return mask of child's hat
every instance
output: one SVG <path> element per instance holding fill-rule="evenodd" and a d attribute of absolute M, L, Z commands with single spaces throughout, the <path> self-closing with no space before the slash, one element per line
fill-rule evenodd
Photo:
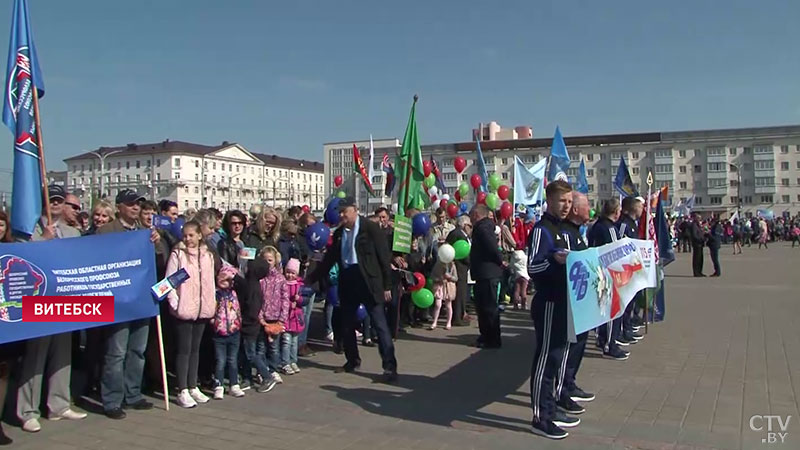
<path fill-rule="evenodd" d="M 224 265 L 219 271 L 217 276 L 218 280 L 222 281 L 234 278 L 238 272 L 235 267 L 228 265 Z"/>
<path fill-rule="evenodd" d="M 287 263 L 284 269 L 288 272 L 299 273 L 300 265 L 300 264 L 299 260 L 295 258 L 291 258 Z"/>

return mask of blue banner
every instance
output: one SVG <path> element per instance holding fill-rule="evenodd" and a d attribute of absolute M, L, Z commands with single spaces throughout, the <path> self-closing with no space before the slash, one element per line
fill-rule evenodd
<path fill-rule="evenodd" d="M 185 222 L 184 219 L 179 218 L 173 223 L 170 218 L 166 216 L 158 215 L 153 215 L 152 222 L 153 226 L 158 229 L 162 229 L 167 231 L 179 240 L 182 240 L 183 237 L 182 232 L 182 228 Z"/>
<path fill-rule="evenodd" d="M 158 315 L 158 307 L 150 288 L 156 281 L 154 245 L 150 242 L 150 230 L 135 231 L 38 242 L 0 244 L 0 344 L 20 340 L 83 329 L 108 324 L 93 322 L 22 322 L 22 296 L 88 296 L 113 295 L 115 324 Z"/>

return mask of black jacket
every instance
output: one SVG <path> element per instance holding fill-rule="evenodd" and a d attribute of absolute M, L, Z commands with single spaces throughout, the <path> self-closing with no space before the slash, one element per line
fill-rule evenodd
<path fill-rule="evenodd" d="M 561 227 L 562 233 L 567 240 L 567 247 L 569 250 L 576 251 L 584 250 L 588 248 L 588 244 L 584 239 L 580 232 L 580 227 L 568 219 L 561 222 Z"/>
<path fill-rule="evenodd" d="M 447 235 L 446 242 L 452 246 L 456 241 L 461 240 L 465 240 L 470 242 L 470 238 L 461 228 L 456 228 Z M 466 258 L 455 261 L 457 269 L 459 272 L 459 276 L 460 278 L 463 270 L 465 275 L 467 270 L 470 268 L 470 258 Z"/>
<path fill-rule="evenodd" d="M 722 229 L 722 225 L 716 220 L 711 227 L 708 235 L 707 244 L 709 248 L 715 249 L 719 249 L 721 245 L 721 241 L 723 233 Z"/>
<path fill-rule="evenodd" d="M 609 219 L 605 217 L 601 217 L 590 229 L 587 236 L 589 247 L 598 247 L 615 241 L 619 239 L 619 234 L 615 224 Z"/>
<path fill-rule="evenodd" d="M 541 295 L 549 301 L 567 299 L 566 266 L 555 261 L 554 254 L 560 250 L 568 248 L 568 242 L 562 231 L 562 221 L 549 213 L 545 212 L 542 217 L 535 225 L 530 235 L 528 252 L 529 258 L 528 271 L 535 286 L 537 296 Z"/>
<path fill-rule="evenodd" d="M 238 276 L 235 279 L 235 289 L 239 298 L 242 317 L 242 325 L 241 332 L 243 336 L 253 337 L 257 336 L 260 329 L 260 322 L 258 318 L 262 306 L 263 300 L 260 285 L 260 280 L 269 274 L 269 265 L 263 258 L 259 257 L 248 263 L 248 268 L 246 277 L 242 278 Z"/>
<path fill-rule="evenodd" d="M 700 224 L 696 221 L 692 221 L 690 225 L 690 235 L 692 243 L 695 246 L 702 247 L 705 243 L 705 234 Z"/>
<path fill-rule="evenodd" d="M 487 217 L 474 224 L 472 234 L 472 244 L 470 254 L 470 261 L 471 275 L 472 279 L 477 280 L 495 279 L 503 277 L 502 256 L 499 249 L 498 239 L 495 233 L 495 223 Z"/>
<path fill-rule="evenodd" d="M 375 302 L 382 305 L 384 301 L 384 292 L 392 289 L 391 255 L 384 233 L 378 225 L 364 217 L 359 217 L 359 231 L 355 239 L 355 248 L 358 261 L 358 267 Z M 312 284 L 326 277 L 333 265 L 342 262 L 342 254 L 341 250 L 344 227 L 340 226 L 334 233 L 332 245 L 328 249 L 322 261 L 307 278 L 305 281 Z M 346 285 L 338 284 L 340 298 L 345 298 L 348 294 Z"/>
<path fill-rule="evenodd" d="M 620 237 L 627 237 L 633 239 L 638 239 L 638 227 L 635 220 L 624 214 L 620 218 L 616 225 L 617 225 L 618 232 Z"/>

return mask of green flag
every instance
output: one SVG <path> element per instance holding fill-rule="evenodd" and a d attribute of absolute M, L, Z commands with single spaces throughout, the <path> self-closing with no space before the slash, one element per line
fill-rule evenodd
<path fill-rule="evenodd" d="M 405 210 L 410 207 L 422 209 L 429 205 L 430 200 L 423 188 L 424 176 L 423 163 L 415 119 L 415 111 L 417 96 L 415 96 L 401 150 L 397 158 L 397 178 L 399 183 L 398 198 L 398 214 L 404 216 Z"/>

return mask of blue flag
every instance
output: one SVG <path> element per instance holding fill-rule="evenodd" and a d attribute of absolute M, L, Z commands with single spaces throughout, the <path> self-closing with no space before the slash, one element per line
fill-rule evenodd
<path fill-rule="evenodd" d="M 489 192 L 488 185 L 488 176 L 485 164 L 485 161 L 483 157 L 479 139 L 476 139 L 477 157 L 477 172 L 481 179 L 481 191 L 487 193 Z"/>
<path fill-rule="evenodd" d="M 532 206 L 537 204 L 541 205 L 543 200 L 546 159 L 542 159 L 536 164 L 532 168 L 528 169 L 519 158 L 515 155 L 513 186 L 514 194 L 514 203 L 517 205 Z"/>
<path fill-rule="evenodd" d="M 588 182 L 586 173 L 586 169 L 584 161 L 582 157 L 579 166 L 578 177 L 574 185 L 576 191 L 588 195 L 589 191 Z"/>
<path fill-rule="evenodd" d="M 550 150 L 550 160 L 547 178 L 547 182 L 558 180 L 569 181 L 567 174 L 570 164 L 569 156 L 559 127 L 557 126 Z"/>
<path fill-rule="evenodd" d="M 660 194 L 657 202 L 655 226 L 656 236 L 658 243 L 659 260 L 662 266 L 666 266 L 675 260 L 675 255 L 669 230 L 669 226 L 667 222 L 666 216 L 663 208 L 661 195 Z"/>
<path fill-rule="evenodd" d="M 620 163 L 614 181 L 614 187 L 623 197 L 640 196 L 632 180 L 627 166 L 623 157 L 620 157 Z"/>
<path fill-rule="evenodd" d="M 25 0 L 15 0 L 12 19 L 3 110 L 3 121 L 14 135 L 14 170 L 12 194 L 12 207 L 10 224 L 12 231 L 30 236 L 42 212 L 42 183 L 39 158 L 40 153 L 33 100 L 33 86 L 37 89 L 40 99 L 44 93 L 44 85 L 31 32 L 27 5 Z"/>

